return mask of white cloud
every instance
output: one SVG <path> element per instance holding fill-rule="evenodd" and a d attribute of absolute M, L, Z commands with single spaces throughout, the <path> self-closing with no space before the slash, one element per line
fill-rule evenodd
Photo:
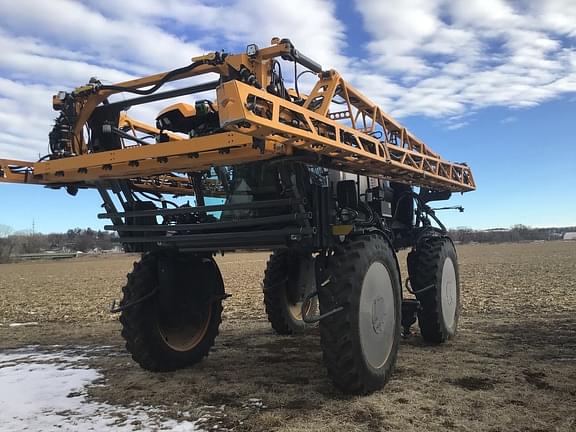
<path fill-rule="evenodd" d="M 526 1 L 526 6 L 530 12 L 531 16 L 544 28 L 559 35 L 576 37 L 576 3 L 572 0 L 548 0 L 544 1 Z"/>
<path fill-rule="evenodd" d="M 335 16 L 335 5 L 327 0 L 269 0 L 265 2 L 258 0 L 233 0 L 224 5 L 215 2 L 191 0 L 171 0 L 160 2 L 153 0 L 135 0 L 123 1 L 119 7 L 117 0 L 101 0 L 93 5 L 102 13 L 117 19 L 128 16 L 141 23 L 152 24 L 166 23 L 180 25 L 179 30 L 186 32 L 186 28 L 191 28 L 203 38 L 217 45 L 209 48 L 239 49 L 250 43 L 256 43 L 262 46 L 268 46 L 272 37 L 289 38 L 296 44 L 301 51 L 314 58 L 326 68 L 342 68 L 346 62 L 340 51 L 345 41 L 344 26 Z"/>
<path fill-rule="evenodd" d="M 25 0 L 16 2 L 0 2 L 0 21 L 4 30 L 13 34 L 23 32 L 31 37 L 50 41 L 51 45 L 85 53 L 91 61 L 101 65 L 106 65 L 120 61 L 127 67 L 132 61 L 139 65 L 145 65 L 156 70 L 188 62 L 191 56 L 199 54 L 202 50 L 195 43 L 187 42 L 155 25 L 148 25 L 132 20 L 128 16 L 121 20 L 107 17 L 82 4 L 69 0 L 52 0 L 48 2 L 41 0 Z"/>
<path fill-rule="evenodd" d="M 504 117 L 500 122 L 502 124 L 507 124 L 514 123 L 518 121 L 518 117 L 516 116 L 506 116 L 508 117 Z"/>
<path fill-rule="evenodd" d="M 366 29 L 374 39 L 367 46 L 374 59 L 375 71 L 393 77 L 395 81 L 402 84 L 402 94 L 385 101 L 388 109 L 396 116 L 421 115 L 440 117 L 489 106 L 530 107 L 575 89 L 576 71 L 574 41 L 565 39 L 576 36 L 576 2 L 556 0 L 544 2 L 492 0 L 473 2 L 466 0 L 389 0 L 384 4 L 377 0 L 356 0 L 357 9 L 362 15 Z"/>

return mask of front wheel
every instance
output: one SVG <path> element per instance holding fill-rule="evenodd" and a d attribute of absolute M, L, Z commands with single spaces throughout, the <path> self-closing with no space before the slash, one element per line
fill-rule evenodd
<path fill-rule="evenodd" d="M 340 311 L 320 320 L 321 340 L 324 361 L 330 377 L 336 386 L 344 392 L 351 394 L 366 394 L 382 388 L 391 376 L 396 361 L 401 331 L 401 291 L 400 278 L 394 253 L 388 243 L 378 236 L 364 236 L 350 241 L 336 250 L 329 264 L 329 278 L 319 293 L 321 315 L 340 308 Z"/>
<path fill-rule="evenodd" d="M 430 237 L 422 241 L 408 256 L 408 266 L 411 288 L 420 303 L 418 314 L 418 320 L 421 333 L 424 340 L 431 343 L 442 343 L 455 336 L 460 312 L 460 287 L 457 255 L 452 241 L 444 237 Z"/>
<path fill-rule="evenodd" d="M 170 301 L 161 303 L 159 289 L 159 274 L 158 257 L 153 254 L 145 254 L 140 262 L 136 263 L 132 272 L 128 276 L 128 282 L 123 289 L 124 295 L 120 306 L 133 305 L 122 312 L 120 319 L 122 326 L 122 335 L 126 342 L 126 347 L 134 359 L 142 368 L 153 371 L 170 371 L 190 366 L 202 360 L 209 352 L 214 343 L 221 322 L 222 304 L 224 289 L 222 278 L 214 259 L 182 256 L 174 258 L 174 265 L 170 267 L 175 274 L 169 275 L 173 285 L 170 289 Z M 144 301 L 138 301 L 148 296 Z"/>

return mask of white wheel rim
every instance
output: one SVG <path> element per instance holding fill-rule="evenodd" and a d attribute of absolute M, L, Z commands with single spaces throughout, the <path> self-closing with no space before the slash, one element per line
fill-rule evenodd
<path fill-rule="evenodd" d="M 447 329 L 452 329 L 455 321 L 458 299 L 456 275 L 454 263 L 450 257 L 447 257 L 443 266 L 441 286 L 441 295 L 442 313 L 445 325 Z"/>
<path fill-rule="evenodd" d="M 380 369 L 386 362 L 391 354 L 394 343 L 395 327 L 395 307 L 394 292 L 390 275 L 386 267 L 381 262 L 374 262 L 370 266 L 363 280 L 359 309 L 359 326 L 361 347 L 367 362 L 373 369 Z"/>
<path fill-rule="evenodd" d="M 303 302 L 299 302 L 292 304 L 288 303 L 288 310 L 291 317 L 294 321 L 302 321 L 303 319 L 302 312 L 302 308 Z M 317 312 L 316 301 L 313 299 L 308 302 L 305 312 L 306 316 L 309 317 L 315 312 Z"/>
<path fill-rule="evenodd" d="M 290 315 L 293 320 L 297 321 L 301 321 L 302 319 L 302 302 L 298 302 L 293 304 L 289 303 L 288 304 L 288 310 Z"/>

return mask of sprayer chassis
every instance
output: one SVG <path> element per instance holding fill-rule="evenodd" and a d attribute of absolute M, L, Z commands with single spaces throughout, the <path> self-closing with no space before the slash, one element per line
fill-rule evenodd
<path fill-rule="evenodd" d="M 0 159 L 0 182 L 39 184 L 76 194 L 80 188 L 94 188 L 101 194 L 105 211 L 98 216 L 112 221 L 105 229 L 116 231 L 125 250 L 144 254 L 123 288 L 124 298 L 112 312 L 119 312 L 127 348 L 142 367 L 159 372 L 193 365 L 207 355 L 216 338 L 226 292 L 213 254 L 236 250 L 263 249 L 273 250 L 264 279 L 264 300 L 271 325 L 280 334 L 300 333 L 319 323 L 327 372 L 337 387 L 348 393 L 364 394 L 382 387 L 389 378 L 395 363 L 402 326 L 406 335 L 417 318 L 423 338 L 438 344 L 455 335 L 459 311 L 458 267 L 455 249 L 428 202 L 450 198 L 451 193 L 475 190 L 474 179 L 468 165 L 445 161 L 331 69 L 325 72 L 320 65 L 302 54 L 285 38 L 266 48 L 249 45 L 245 53 L 233 55 L 217 52 L 198 57 L 187 67 L 109 86 L 95 79 L 71 92 L 61 92 L 53 97 L 53 106 L 60 114 L 50 135 L 50 153 L 37 162 Z M 156 127 L 126 116 L 128 108 L 170 98 L 216 92 L 213 99 L 202 99 L 193 106 L 170 106 L 159 114 Z M 404 299 L 396 251 L 409 247 L 407 287 L 416 298 Z M 298 64 L 318 77 L 308 94 L 298 91 Z M 294 64 L 295 89 L 286 89 L 278 57 Z M 195 197 L 195 205 L 170 203 L 168 195 Z M 162 85 L 192 79 L 191 85 L 160 92 Z M 218 76 L 216 80 L 198 82 L 197 77 L 209 74 Z M 138 95 L 128 99 L 113 99 L 124 92 Z M 206 204 L 214 197 L 221 197 L 220 203 Z"/>

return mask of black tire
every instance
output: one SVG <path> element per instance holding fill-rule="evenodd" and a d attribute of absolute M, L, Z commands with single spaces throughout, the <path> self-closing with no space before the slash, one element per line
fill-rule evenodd
<path fill-rule="evenodd" d="M 276 333 L 283 335 L 301 334 L 318 325 L 316 324 L 307 324 L 302 320 L 301 305 L 303 296 L 307 293 L 299 289 L 299 279 L 303 257 L 290 250 L 277 250 L 269 257 L 263 283 L 264 303 L 268 319 Z M 317 301 L 315 297 L 307 306 L 308 314 L 314 314 L 317 310 Z M 314 278 L 309 283 L 314 284 Z M 308 287 L 313 291 L 315 287 Z"/>
<path fill-rule="evenodd" d="M 344 309 L 319 321 L 324 362 L 329 376 L 337 388 L 348 394 L 366 394 L 382 388 L 390 378 L 396 361 L 401 332 L 401 284 L 395 255 L 388 242 L 377 235 L 359 237 L 348 242 L 342 247 L 337 249 L 330 259 L 328 267 L 329 281 L 319 292 L 320 312 L 324 314 L 339 307 Z M 375 292 L 374 296 L 362 297 L 363 291 L 367 296 L 370 291 Z M 360 312 L 363 305 L 364 313 Z M 378 272 L 373 274 L 374 268 Z"/>
<path fill-rule="evenodd" d="M 176 273 L 174 279 L 175 285 L 173 306 L 168 314 L 165 308 L 161 308 L 158 294 L 121 312 L 122 335 L 126 342 L 126 347 L 134 359 L 142 368 L 153 371 L 171 371 L 190 366 L 202 360 L 209 352 L 214 343 L 221 322 L 222 302 L 224 287 L 221 275 L 217 266 L 213 259 L 179 257 L 175 269 Z M 158 285 L 158 260 L 155 255 L 148 253 L 143 256 L 141 261 L 134 264 L 134 269 L 128 276 L 128 281 L 123 290 L 123 298 L 120 306 L 127 305 L 151 293 Z"/>
<path fill-rule="evenodd" d="M 458 321 L 460 313 L 460 289 L 457 254 L 452 241 L 445 237 L 431 237 L 421 241 L 414 251 L 409 252 L 407 261 L 411 287 L 420 303 L 418 314 L 418 321 L 422 337 L 426 342 L 438 344 L 445 342 L 456 335 Z M 453 270 L 453 275 L 450 274 L 450 266 Z"/>

